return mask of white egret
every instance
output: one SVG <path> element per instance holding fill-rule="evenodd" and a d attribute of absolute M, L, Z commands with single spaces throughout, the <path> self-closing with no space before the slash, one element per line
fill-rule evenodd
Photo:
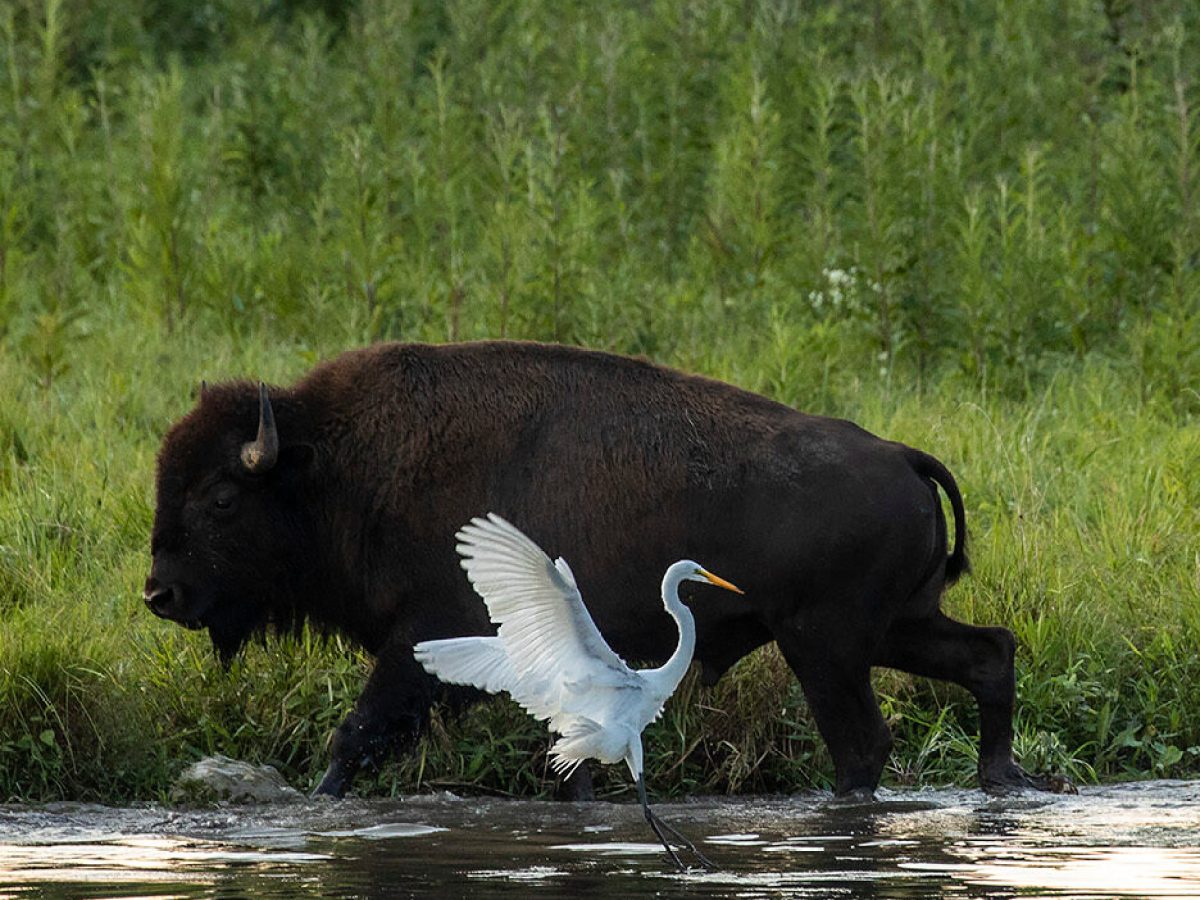
<path fill-rule="evenodd" d="M 496 637 L 467 637 L 420 642 L 414 649 L 416 660 L 444 682 L 473 686 L 489 692 L 507 692 L 536 719 L 548 721 L 551 730 L 561 735 L 551 748 L 552 767 L 567 776 L 588 757 L 607 763 L 625 761 L 635 782 L 646 819 L 678 867 L 685 868 L 663 831 L 667 831 L 707 866 L 713 866 L 691 842 L 651 811 L 645 791 L 641 731 L 659 716 L 690 664 L 695 646 L 695 625 L 691 611 L 679 600 L 678 589 L 683 580 L 707 582 L 742 594 L 740 589 L 687 559 L 669 566 L 661 584 L 663 606 L 676 622 L 680 633 L 679 645 L 663 667 L 634 671 L 605 642 L 585 606 L 571 569 L 562 557 L 553 562 L 532 540 L 499 516 L 489 512 L 487 519 L 475 518 L 457 533 L 461 564 L 499 629 Z"/>

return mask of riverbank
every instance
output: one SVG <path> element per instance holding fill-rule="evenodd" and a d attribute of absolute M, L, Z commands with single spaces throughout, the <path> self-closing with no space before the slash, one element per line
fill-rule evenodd
<path fill-rule="evenodd" d="M 0 503 L 4 597 L 0 623 L 0 795 L 13 800 L 90 799 L 113 801 L 160 797 L 181 767 L 213 752 L 276 766 L 300 787 L 312 787 L 327 761 L 327 740 L 360 688 L 371 661 L 340 640 L 305 634 L 251 645 L 227 672 L 218 665 L 203 632 L 187 632 L 150 616 L 140 600 L 153 502 L 153 454 L 166 425 L 190 406 L 193 374 L 219 378 L 242 372 L 288 381 L 306 369 L 310 351 L 263 336 L 235 344 L 166 339 L 146 355 L 126 353 L 137 334 L 114 323 L 51 393 L 29 385 L 18 366 L 0 362 L 1 408 L 11 442 Z M 1197 431 L 1165 403 L 1144 401 L 1119 364 L 1098 359 L 1063 369 L 1027 401 L 986 395 L 951 377 L 919 394 L 882 379 L 843 379 L 827 412 L 854 419 L 878 433 L 932 450 L 953 469 L 966 499 L 974 571 L 947 594 L 946 608 L 968 621 L 1006 625 L 1018 635 L 1017 751 L 1029 768 L 1062 771 L 1079 781 L 1130 775 L 1182 776 L 1200 771 L 1200 726 L 1189 712 L 1200 705 L 1200 611 L 1196 603 Z M 650 782 L 667 794 L 788 791 L 827 784 L 832 772 L 797 685 L 772 647 L 748 657 L 712 691 L 688 680 L 647 735 Z M 406 792 L 431 787 L 538 797 L 547 791 L 544 729 L 501 699 L 449 721 L 439 717 L 415 753 L 361 786 L 368 793 Z M 957 688 L 883 671 L 876 684 L 898 743 L 886 777 L 891 784 L 972 782 L 976 724 L 972 701 Z M 747 369 L 738 355 L 708 371 L 737 381 Z M 625 789 L 618 773 L 599 779 L 601 792 Z"/>

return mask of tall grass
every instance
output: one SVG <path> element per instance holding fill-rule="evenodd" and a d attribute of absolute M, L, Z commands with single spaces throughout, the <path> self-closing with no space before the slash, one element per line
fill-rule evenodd
<path fill-rule="evenodd" d="M 497 336 L 557 340 L 650 355 L 927 448 L 950 464 L 965 492 L 976 571 L 946 597 L 956 615 L 1011 626 L 1020 638 L 1018 746 L 1027 763 L 1087 778 L 1200 773 L 1196 648 L 1200 632 L 1200 185 L 1200 14 L 1193 4 L 996 3 L 975 5 L 666 1 L 596 6 L 506 2 L 196 4 L 22 0 L 0 8 L 0 797 L 121 799 L 161 795 L 175 770 L 214 750 L 279 764 L 293 780 L 312 784 L 326 757 L 326 741 L 370 666 L 353 648 L 309 638 L 254 647 L 226 674 L 199 636 L 165 626 L 141 610 L 156 444 L 201 380 L 247 374 L 286 381 L 336 351 L 377 339 L 452 340 Z M 652 781 L 659 790 L 788 790 L 828 782 L 832 771 L 794 680 L 766 647 L 710 692 L 688 681 L 648 740 Z M 546 735 L 502 700 L 436 723 L 416 754 L 381 772 L 373 791 L 442 784 L 516 793 L 542 791 Z M 969 780 L 974 764 L 974 704 L 956 688 L 882 671 L 876 684 L 899 743 L 888 776 L 894 782 Z"/>

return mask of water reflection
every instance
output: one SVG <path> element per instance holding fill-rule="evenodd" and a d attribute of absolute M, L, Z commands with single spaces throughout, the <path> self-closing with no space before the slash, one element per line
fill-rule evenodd
<path fill-rule="evenodd" d="M 663 814 L 702 842 L 723 871 L 675 873 L 656 843 L 647 840 L 639 808 L 631 804 L 567 804 L 464 800 L 448 796 L 189 811 L 150 806 L 122 810 L 74 804 L 32 808 L 0 806 L 0 898 L 44 895 L 70 897 L 400 896 L 435 893 L 478 896 L 655 896 L 674 893 L 718 897 L 1090 897 L 1105 896 L 1200 897 L 1200 783 L 1157 782 L 1095 789 L 1076 797 L 991 800 L 974 791 L 884 792 L 875 804 L 841 805 L 818 793 L 785 799 L 708 800 L 662 806 Z"/>
<path fill-rule="evenodd" d="M 981 885 L 994 884 L 1078 896 L 1190 897 L 1200 895 L 1200 854 L 1193 850 L 1145 847 L 1122 847 L 1087 849 L 1076 847 L 1050 847 L 1018 850 L 993 846 L 963 848 L 965 858 L 975 858 L 975 863 L 965 867 L 970 883 Z"/>
<path fill-rule="evenodd" d="M 197 844 L 183 839 L 139 837 L 103 843 L 55 843 L 47 845 L 27 844 L 4 846 L 0 862 L 0 885 L 18 883 L 24 879 L 47 882 L 80 881 L 139 881 L 152 872 L 156 880 L 210 882 L 209 874 L 231 866 L 244 866 L 248 864 L 293 865 L 317 862 L 331 858 L 327 854 L 252 850 L 211 844 Z"/>

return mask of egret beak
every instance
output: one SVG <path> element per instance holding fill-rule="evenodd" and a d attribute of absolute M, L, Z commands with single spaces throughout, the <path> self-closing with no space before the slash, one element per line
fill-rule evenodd
<path fill-rule="evenodd" d="M 741 594 L 745 592 L 730 582 L 704 569 L 700 569 L 699 574 L 713 584 L 723 588 Z"/>

